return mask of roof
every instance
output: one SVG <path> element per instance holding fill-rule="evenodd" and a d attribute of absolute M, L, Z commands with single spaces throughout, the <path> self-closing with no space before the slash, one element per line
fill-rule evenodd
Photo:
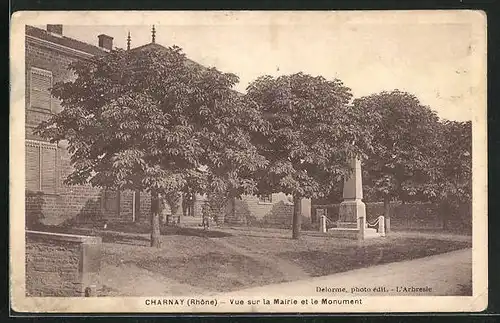
<path fill-rule="evenodd" d="M 37 28 L 32 26 L 26 25 L 25 34 L 34 37 L 57 44 L 77 50 L 82 51 L 94 55 L 100 55 L 107 52 L 102 49 L 98 47 L 75 39 L 64 36 L 55 36 L 43 29 Z"/>
<path fill-rule="evenodd" d="M 164 46 L 156 43 L 149 43 L 144 45 L 130 49 L 130 51 L 141 51 L 150 50 L 165 51 L 168 49 Z M 206 67 L 186 57 L 186 61 L 188 65 L 196 66 L 202 68 L 206 69 Z"/>
<path fill-rule="evenodd" d="M 168 49 L 164 46 L 156 43 L 150 43 L 130 49 L 130 51 L 145 51 L 150 50 L 165 51 Z M 186 60 L 187 64 L 193 66 L 204 69 L 207 69 L 207 67 L 202 65 L 201 64 L 190 59 L 186 57 Z M 243 96 L 243 93 L 240 92 L 233 89 L 231 90 L 239 96 Z"/>
<path fill-rule="evenodd" d="M 27 25 L 26 26 L 26 35 L 31 36 L 54 43 L 77 50 L 85 52 L 94 55 L 100 55 L 108 53 L 101 48 L 75 39 L 64 36 L 55 36 L 43 29 Z M 156 43 L 149 43 L 144 45 L 130 49 L 130 51 L 137 51 L 150 50 L 165 51 L 168 49 L 164 46 Z M 187 64 L 193 66 L 200 68 L 206 69 L 206 67 L 186 57 Z M 239 95 L 243 95 L 240 91 L 232 90 Z"/>

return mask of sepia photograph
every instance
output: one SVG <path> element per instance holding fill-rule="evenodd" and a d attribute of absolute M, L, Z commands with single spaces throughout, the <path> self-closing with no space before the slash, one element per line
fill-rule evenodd
<path fill-rule="evenodd" d="M 482 311 L 487 305 L 486 17 L 481 11 L 422 11 L 224 12 L 16 12 L 11 21 L 11 135 L 10 214 L 11 308 L 18 312 L 184 312 L 361 312 Z"/>

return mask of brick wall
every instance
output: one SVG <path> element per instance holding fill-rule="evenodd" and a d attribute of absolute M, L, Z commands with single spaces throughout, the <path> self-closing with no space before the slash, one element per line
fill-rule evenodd
<path fill-rule="evenodd" d="M 63 182 L 66 177 L 71 171 L 70 158 L 66 149 L 58 148 L 56 156 L 56 188 L 54 192 L 40 191 L 42 192 L 28 190 L 26 193 L 26 207 L 27 223 L 31 222 L 30 217 L 34 214 L 38 214 L 39 219 L 42 224 L 51 225 L 57 225 L 66 223 L 99 219 L 107 215 L 102 211 L 101 204 L 102 189 L 94 188 L 90 186 L 67 186 Z M 29 174 L 28 171 L 26 181 L 30 180 L 29 176 L 36 176 L 36 174 Z"/>
<path fill-rule="evenodd" d="M 38 68 L 52 72 L 53 84 L 62 81 L 71 80 L 74 76 L 71 70 L 67 68 L 70 63 L 81 58 L 67 54 L 57 50 L 52 50 L 35 44 L 28 40 L 26 42 L 26 58 L 25 62 L 26 74 L 25 100 L 26 110 L 26 139 L 41 139 L 32 134 L 32 128 L 42 121 L 46 120 L 51 116 L 50 112 L 42 109 L 30 107 L 30 72 L 32 67 Z M 56 113 L 60 111 L 61 107 L 58 101 L 53 98 L 51 102 L 52 112 Z"/>
<path fill-rule="evenodd" d="M 55 167 L 55 191 L 42 188 L 41 192 L 37 189 L 27 189 L 36 185 L 39 180 L 36 170 L 37 153 L 27 154 L 27 159 L 26 180 L 27 184 L 26 199 L 26 211 L 28 228 L 38 222 L 48 225 L 55 225 L 94 221 L 102 219 L 108 219 L 112 221 L 132 221 L 132 203 L 133 193 L 129 191 L 120 193 L 119 214 L 115 208 L 107 209 L 103 207 L 104 190 L 87 186 L 67 186 L 63 182 L 67 175 L 71 173 L 70 156 L 66 149 L 57 146 L 55 154 L 55 162 L 48 158 L 42 158 L 42 169 L 47 170 Z M 42 141 L 39 137 L 32 133 L 33 128 L 41 122 L 48 119 L 52 114 L 61 111 L 61 106 L 54 97 L 51 102 L 52 111 L 42 109 L 30 106 L 30 72 L 32 67 L 52 72 L 53 85 L 58 82 L 71 80 L 75 77 L 68 67 L 71 62 L 84 58 L 70 54 L 54 48 L 49 48 L 26 37 L 26 88 L 25 92 L 26 116 L 26 140 Z M 137 219 L 147 218 L 150 212 L 150 199 L 149 194 L 141 193 L 140 215 Z"/>
<path fill-rule="evenodd" d="M 30 231 L 26 231 L 26 292 L 27 296 L 43 297 L 52 296 L 66 297 L 85 296 L 85 290 L 90 287 L 96 292 L 99 288 L 99 277 L 101 250 L 101 238 Z"/>
<path fill-rule="evenodd" d="M 282 193 L 272 194 L 272 203 L 266 203 L 260 202 L 258 197 L 246 195 L 240 199 L 236 199 L 234 203 L 234 213 L 232 209 L 232 203 L 228 203 L 226 210 L 226 222 L 233 224 L 260 225 L 279 227 L 289 227 L 292 223 L 294 206 L 290 202 L 288 196 Z M 309 199 L 303 199 L 302 204 L 302 208 L 303 222 L 310 221 L 310 215 L 311 205 Z"/>
<path fill-rule="evenodd" d="M 151 195 L 148 193 L 141 192 L 140 195 L 140 210 L 139 214 L 137 218 L 138 221 L 150 221 L 151 207 Z"/>

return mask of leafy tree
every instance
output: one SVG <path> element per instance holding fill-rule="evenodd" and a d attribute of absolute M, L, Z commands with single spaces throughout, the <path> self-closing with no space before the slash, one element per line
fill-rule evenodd
<path fill-rule="evenodd" d="M 435 173 L 434 180 L 429 189 L 433 191 L 433 200 L 439 203 L 442 216 L 443 225 L 443 229 L 447 229 L 447 222 L 451 215 L 457 216 L 460 208 L 466 206 L 470 207 L 472 199 L 472 126 L 471 121 L 463 122 L 444 120 L 441 125 L 439 152 L 435 162 Z"/>
<path fill-rule="evenodd" d="M 252 144 L 250 132 L 261 130 L 262 124 L 259 111 L 244 104 L 243 98 L 231 89 L 239 80 L 235 74 L 222 73 L 214 68 L 204 68 L 186 59 L 180 48 L 175 46 L 167 48 L 154 44 L 128 51 L 118 50 L 88 60 L 75 62 L 70 67 L 76 76 L 76 80 L 56 84 L 52 92 L 54 96 L 60 99 L 63 110 L 38 126 L 38 133 L 54 142 L 67 139 L 73 170 L 64 182 L 69 185 L 89 184 L 96 187 L 150 191 L 152 198 L 151 231 L 151 246 L 160 247 L 159 195 L 169 195 L 179 191 L 205 192 L 233 187 L 240 188 L 240 184 L 248 182 L 239 176 L 263 166 L 266 161 Z"/>
<path fill-rule="evenodd" d="M 432 180 L 434 163 L 439 143 L 439 120 L 436 114 L 428 107 L 422 105 L 414 95 L 397 90 L 390 92 L 383 92 L 353 100 L 353 104 L 366 114 L 370 113 L 373 117 L 369 119 L 373 135 L 372 148 L 364 162 L 365 192 L 373 198 L 382 198 L 384 202 L 385 218 L 387 219 L 386 230 L 390 231 L 390 199 L 397 199 L 407 200 L 416 199 L 427 199 L 433 195 L 433 191 L 429 189 L 429 184 Z"/>
<path fill-rule="evenodd" d="M 346 87 L 337 79 L 330 81 L 320 76 L 316 77 L 301 73 L 277 77 L 264 76 L 257 79 L 248 86 L 246 98 L 249 107 L 256 106 L 264 114 L 268 131 L 255 134 L 254 140 L 269 163 L 267 167 L 256 172 L 255 177 L 259 179 L 258 191 L 261 195 L 276 192 L 282 192 L 293 195 L 294 207 L 292 237 L 297 240 L 300 236 L 301 216 L 300 198 L 319 198 L 327 195 L 338 186 L 338 182 L 351 171 L 348 159 L 363 152 L 368 147 L 371 136 L 369 129 L 363 125 L 363 119 L 356 106 L 349 106 L 351 96 L 350 89 Z"/>

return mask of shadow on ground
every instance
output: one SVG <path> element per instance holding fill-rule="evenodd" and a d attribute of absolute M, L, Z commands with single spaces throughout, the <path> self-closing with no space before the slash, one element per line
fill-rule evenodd
<path fill-rule="evenodd" d="M 224 292 L 250 287 L 254 287 L 272 283 L 277 283 L 284 282 L 282 275 L 278 270 L 244 255 L 236 254 L 231 254 L 215 251 L 206 254 L 180 257 L 171 257 L 159 256 L 147 259 L 143 259 L 139 262 L 134 260 L 124 261 L 123 264 L 132 264 L 156 274 L 159 274 L 184 284 L 192 284 L 196 282 L 196 287 L 213 291 Z"/>
<path fill-rule="evenodd" d="M 208 230 L 188 228 L 174 227 L 168 227 L 166 228 L 162 228 L 161 233 L 162 235 L 171 236 L 175 235 L 182 236 L 191 236 L 207 238 L 220 238 L 232 236 L 232 234 L 227 233 L 219 231 Z M 103 238 L 103 242 L 110 243 L 129 244 L 133 245 L 137 244 L 137 241 L 150 241 L 149 236 L 140 235 L 131 233 L 126 234 L 115 232 L 101 231 L 97 234 Z M 144 232 L 145 233 L 149 234 L 149 232 Z"/>
<path fill-rule="evenodd" d="M 149 234 L 151 233 L 149 226 L 143 225 L 123 225 L 118 224 L 111 225 L 106 229 L 93 225 L 69 226 L 60 226 L 38 225 L 35 230 L 58 233 L 82 235 L 97 236 L 101 237 L 103 242 L 108 243 L 113 243 L 134 245 L 138 244 L 143 245 L 145 241 L 150 242 Z M 233 234 L 212 229 L 208 230 L 201 228 L 190 228 L 175 226 L 165 226 L 161 228 L 161 235 L 170 236 L 190 236 L 208 238 L 221 238 L 233 236 Z"/>
<path fill-rule="evenodd" d="M 337 248 L 333 247 L 330 251 L 310 250 L 304 251 L 290 251 L 278 253 L 278 256 L 293 262 L 300 266 L 313 277 L 319 276 L 323 276 L 355 269 L 405 260 L 410 260 L 472 247 L 470 242 L 448 241 L 444 241 L 433 239 L 404 239 L 395 244 L 380 244 L 368 245 L 356 248 Z"/>
<path fill-rule="evenodd" d="M 205 230 L 202 228 L 195 228 L 176 226 L 169 226 L 163 225 L 161 228 L 161 235 L 173 235 L 190 236 L 194 236 L 212 238 L 220 238 L 225 237 L 232 236 L 232 234 L 220 231 L 216 229 L 211 229 Z M 106 230 L 100 230 L 104 232 L 109 231 L 116 231 L 121 233 L 142 234 L 150 234 L 151 232 L 150 225 L 146 224 L 110 224 Z"/>

